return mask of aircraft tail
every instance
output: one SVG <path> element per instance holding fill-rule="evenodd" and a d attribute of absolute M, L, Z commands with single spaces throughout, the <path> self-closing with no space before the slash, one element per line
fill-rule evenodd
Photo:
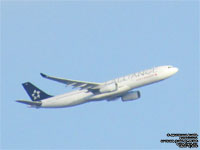
<path fill-rule="evenodd" d="M 24 83 L 22 84 L 27 93 L 33 102 L 34 101 L 40 101 L 44 99 L 52 97 L 52 96 L 49 95 L 44 92 L 31 83 L 29 82 Z M 22 103 L 28 104 L 24 101 L 19 101 Z M 30 102 L 29 104 L 31 104 Z"/>

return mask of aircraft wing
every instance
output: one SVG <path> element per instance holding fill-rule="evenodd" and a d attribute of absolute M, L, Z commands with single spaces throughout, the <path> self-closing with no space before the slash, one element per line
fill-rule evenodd
<path fill-rule="evenodd" d="M 59 78 L 46 75 L 42 73 L 40 73 L 42 77 L 55 81 L 65 84 L 69 86 L 73 86 L 75 88 L 85 89 L 90 90 L 97 89 L 101 84 L 102 83 L 88 82 L 75 80 L 67 79 Z"/>

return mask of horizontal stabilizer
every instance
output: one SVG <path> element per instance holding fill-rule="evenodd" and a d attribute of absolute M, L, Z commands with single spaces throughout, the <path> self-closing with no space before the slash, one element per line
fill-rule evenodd
<path fill-rule="evenodd" d="M 40 101 L 34 101 L 20 100 L 15 101 L 17 102 L 29 105 L 34 106 L 41 106 L 42 102 Z"/>

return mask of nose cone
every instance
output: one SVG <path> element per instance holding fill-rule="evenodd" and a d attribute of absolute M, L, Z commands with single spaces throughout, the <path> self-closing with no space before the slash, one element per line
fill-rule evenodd
<path fill-rule="evenodd" d="M 173 70 L 174 74 L 178 72 L 179 69 L 176 67 L 174 67 Z"/>
<path fill-rule="evenodd" d="M 177 67 L 169 66 L 166 67 L 165 65 L 164 67 L 160 68 L 160 77 L 161 79 L 165 79 L 170 77 L 177 73 L 179 70 Z"/>
<path fill-rule="evenodd" d="M 171 68 L 169 70 L 169 75 L 171 76 L 177 73 L 179 69 L 175 67 Z"/>

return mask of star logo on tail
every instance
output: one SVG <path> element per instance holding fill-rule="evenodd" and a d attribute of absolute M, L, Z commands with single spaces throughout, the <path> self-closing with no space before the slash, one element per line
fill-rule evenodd
<path fill-rule="evenodd" d="M 32 96 L 34 100 L 38 100 L 36 99 L 40 98 L 40 91 L 34 90 L 31 96 Z"/>

